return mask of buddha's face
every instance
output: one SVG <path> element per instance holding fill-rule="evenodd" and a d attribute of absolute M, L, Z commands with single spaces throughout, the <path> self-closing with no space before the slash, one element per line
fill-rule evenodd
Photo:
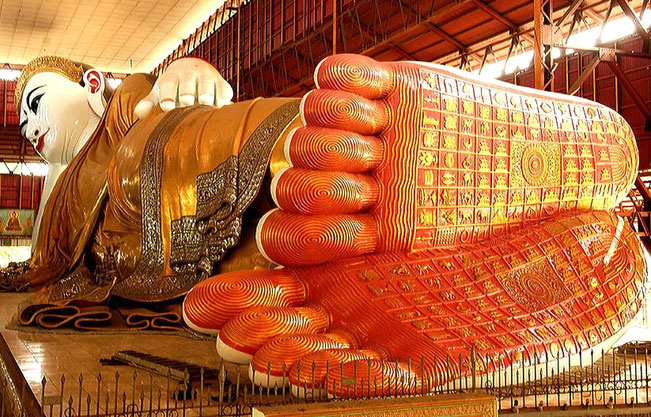
<path fill-rule="evenodd" d="M 40 72 L 31 77 L 26 84 L 20 105 L 20 132 L 34 147 L 37 153 L 48 163 L 67 164 L 83 146 L 97 126 L 105 106 L 102 95 L 104 88 L 104 81 L 101 73 L 95 70 L 88 70 L 84 76 L 85 85 L 75 82 L 56 72 Z"/>

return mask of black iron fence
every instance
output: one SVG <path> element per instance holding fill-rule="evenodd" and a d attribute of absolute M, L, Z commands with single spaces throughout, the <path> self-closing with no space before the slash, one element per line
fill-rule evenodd
<path fill-rule="evenodd" d="M 530 363 L 524 362 L 512 353 L 487 357 L 474 354 L 467 358 L 447 358 L 441 372 L 419 380 L 396 376 L 372 381 L 360 375 L 366 385 L 353 378 L 341 379 L 341 387 L 326 379 L 320 385 L 315 379 L 315 367 L 299 370 L 312 383 L 297 387 L 285 387 L 289 371 L 285 366 L 281 382 L 262 386 L 251 384 L 248 366 L 238 366 L 222 362 L 218 370 L 199 368 L 193 372 L 161 366 L 150 367 L 140 364 L 139 368 L 120 366 L 92 376 L 81 374 L 74 378 L 64 373 L 55 379 L 45 379 L 26 390 L 23 382 L 13 381 L 5 363 L 0 363 L 0 417 L 33 415 L 34 411 L 29 406 L 29 398 L 36 397 L 41 406 L 40 414 L 48 417 L 99 416 L 179 416 L 247 416 L 256 406 L 307 403 L 378 397 L 433 396 L 450 393 L 481 392 L 497 397 L 502 412 L 507 413 L 528 409 L 550 410 L 593 410 L 607 410 L 631 407 L 628 414 L 648 415 L 650 408 L 649 346 L 631 345 L 607 352 L 591 352 L 582 356 L 550 358 L 534 358 Z M 426 364 L 423 358 L 418 365 L 424 370 Z"/>

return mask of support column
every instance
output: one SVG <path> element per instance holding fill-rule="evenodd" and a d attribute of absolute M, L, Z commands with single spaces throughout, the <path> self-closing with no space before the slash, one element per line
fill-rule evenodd
<path fill-rule="evenodd" d="M 534 0 L 533 4 L 534 10 L 534 66 L 535 88 L 545 90 L 552 91 L 553 87 L 553 71 L 552 48 L 550 44 L 552 43 L 552 33 L 554 32 L 552 15 L 553 11 L 553 0 Z"/>

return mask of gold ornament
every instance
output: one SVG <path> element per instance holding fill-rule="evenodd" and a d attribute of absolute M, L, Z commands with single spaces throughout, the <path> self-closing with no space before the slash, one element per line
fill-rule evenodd
<path fill-rule="evenodd" d="M 82 66 L 69 59 L 55 56 L 42 56 L 30 61 L 22 70 L 16 84 L 14 105 L 18 115 L 25 86 L 31 77 L 38 73 L 45 72 L 54 72 L 62 75 L 74 82 L 81 82 L 84 72 L 84 70 Z"/>
<path fill-rule="evenodd" d="M 521 162 L 523 176 L 528 183 L 535 186 L 541 185 L 544 181 L 547 171 L 547 159 L 543 153 L 543 151 L 540 147 L 532 146 L 524 151 Z"/>

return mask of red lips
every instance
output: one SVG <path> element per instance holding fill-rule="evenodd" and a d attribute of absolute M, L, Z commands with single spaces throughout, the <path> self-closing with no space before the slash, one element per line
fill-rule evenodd
<path fill-rule="evenodd" d="M 41 151 L 44 145 L 44 140 L 45 136 L 49 131 L 49 130 L 39 137 L 38 142 L 36 147 L 36 151 L 39 152 Z"/>

